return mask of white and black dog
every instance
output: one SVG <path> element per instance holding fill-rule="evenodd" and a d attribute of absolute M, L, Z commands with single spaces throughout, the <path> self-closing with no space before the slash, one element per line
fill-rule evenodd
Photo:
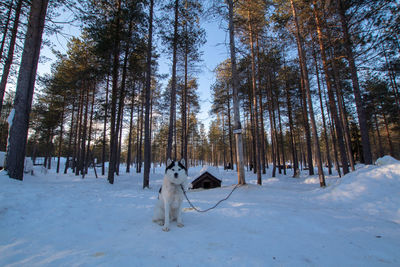
<path fill-rule="evenodd" d="M 165 171 L 165 175 L 163 180 L 163 184 L 159 192 L 158 201 L 155 207 L 153 221 L 163 226 L 162 231 L 169 231 L 170 221 L 177 221 L 177 227 L 183 227 L 182 214 L 181 207 L 184 195 L 183 194 L 183 188 L 186 188 L 187 184 L 187 171 L 184 159 L 177 161 L 171 161 L 170 158 L 167 162 L 167 166 Z"/>

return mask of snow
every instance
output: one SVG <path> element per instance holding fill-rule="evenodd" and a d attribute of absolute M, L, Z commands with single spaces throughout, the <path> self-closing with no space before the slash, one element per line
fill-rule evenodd
<path fill-rule="evenodd" d="M 0 151 L 0 167 L 4 167 L 5 165 L 6 152 L 2 151 Z"/>
<path fill-rule="evenodd" d="M 378 165 L 383 166 L 381 165 L 396 164 L 398 161 L 392 157 L 388 155 L 385 156 L 377 159 L 377 160 L 375 164 Z"/>
<path fill-rule="evenodd" d="M 114 185 L 110 185 L 105 178 L 94 178 L 93 170 L 83 179 L 72 174 L 55 174 L 53 169 L 44 174 L 37 165 L 33 175 L 25 174 L 23 183 L 9 178 L 3 170 L 0 174 L 0 266 L 400 266 L 400 162 L 394 159 L 390 163 L 368 166 L 358 165 L 357 170 L 341 178 L 336 175 L 327 177 L 327 188 L 320 188 L 318 178 L 314 176 L 310 177 L 303 173 L 300 178 L 291 178 L 291 173 L 271 178 L 271 169 L 263 177 L 263 186 L 256 185 L 256 175 L 246 172 L 247 185 L 238 188 L 229 199 L 208 213 L 198 213 L 192 210 L 185 200 L 183 218 L 186 227 L 179 228 L 172 222 L 170 232 L 163 232 L 160 226 L 151 222 L 153 210 L 162 181 L 164 169 L 159 167 L 150 173 L 150 189 L 142 190 L 142 174 L 124 174 L 116 177 Z M 217 177 L 223 181 L 223 187 L 214 189 L 188 192 L 188 196 L 196 206 L 202 209 L 208 208 L 227 195 L 232 189 L 237 180 L 236 171 L 224 171 L 221 167 Z M 189 168 L 190 180 L 197 175 L 201 167 Z"/>
<path fill-rule="evenodd" d="M 12 124 L 15 114 L 15 109 L 13 108 L 10 113 L 7 119 L 8 125 L 9 123 L 9 128 L 11 128 Z"/>
<path fill-rule="evenodd" d="M 33 165 L 34 167 L 32 159 L 28 157 L 25 157 L 24 166 L 24 173 L 31 173 L 32 175 L 33 169 Z"/>
<path fill-rule="evenodd" d="M 206 172 L 210 173 L 211 174 L 216 177 L 220 176 L 219 169 L 217 166 L 204 165 L 198 173 L 195 178 L 199 177 L 202 174 Z"/>

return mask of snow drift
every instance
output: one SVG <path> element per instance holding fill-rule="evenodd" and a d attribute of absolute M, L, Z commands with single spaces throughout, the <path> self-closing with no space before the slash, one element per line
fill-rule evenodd
<path fill-rule="evenodd" d="M 246 172 L 247 185 L 238 188 L 227 201 L 223 202 L 217 209 L 201 214 L 191 210 L 185 200 L 183 219 L 186 226 L 181 229 L 172 224 L 170 232 L 164 233 L 151 219 L 159 188 L 162 183 L 164 168 L 155 169 L 150 178 L 151 189 L 142 190 L 142 175 L 134 173 L 117 176 L 114 185 L 108 185 L 106 177 L 95 179 L 92 171 L 83 179 L 72 174 L 55 174 L 53 169 L 46 174 L 35 168 L 35 175 L 26 175 L 23 182 L 7 178 L 4 171 L 0 173 L 0 266 L 400 266 L 400 222 L 399 218 L 400 196 L 400 162 L 391 159 L 385 163 L 374 166 L 358 166 L 356 171 L 338 179 L 337 174 L 327 178 L 327 188 L 320 188 L 317 177 L 302 176 L 298 179 L 290 178 L 291 174 L 271 178 L 270 172 L 263 176 L 263 186 L 256 185 L 256 175 Z M 223 179 L 225 187 L 188 193 L 188 197 L 200 209 L 208 208 L 227 195 L 237 180 L 235 171 L 221 171 L 217 175 Z M 201 167 L 189 168 L 191 178 L 198 173 Z"/>

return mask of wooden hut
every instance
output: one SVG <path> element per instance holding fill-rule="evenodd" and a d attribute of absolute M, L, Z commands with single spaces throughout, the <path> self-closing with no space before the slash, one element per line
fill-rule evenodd
<path fill-rule="evenodd" d="M 202 188 L 204 189 L 208 189 L 212 188 L 221 187 L 221 183 L 222 181 L 217 178 L 209 172 L 207 171 L 205 171 L 199 175 L 192 183 L 192 189 Z"/>

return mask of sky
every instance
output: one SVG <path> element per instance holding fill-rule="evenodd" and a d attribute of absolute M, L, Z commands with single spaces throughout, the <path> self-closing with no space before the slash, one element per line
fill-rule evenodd
<path fill-rule="evenodd" d="M 198 75 L 198 81 L 199 87 L 198 91 L 201 109 L 198 115 L 199 121 L 203 123 L 207 130 L 212 117 L 208 114 L 211 107 L 211 86 L 215 80 L 214 70 L 218 64 L 225 60 L 229 55 L 228 45 L 229 41 L 227 31 L 220 29 L 219 22 L 214 21 L 212 22 L 203 20 L 201 23 L 206 32 L 206 43 L 201 49 L 203 52 L 203 61 L 201 64 L 201 71 Z M 80 33 L 80 29 L 71 25 L 65 25 L 62 31 L 63 35 L 44 36 L 51 41 L 55 50 L 65 54 L 67 51 L 67 41 L 72 37 L 79 37 Z M 38 69 L 38 75 L 51 74 L 51 64 L 55 62 L 56 58 L 49 47 L 45 46 L 41 51 L 41 55 L 49 59 L 44 62 L 39 64 Z M 166 55 L 161 55 L 159 63 L 159 74 L 172 74 L 171 68 L 172 64 Z M 62 14 L 61 16 L 64 21 L 71 19 L 69 14 Z"/>

